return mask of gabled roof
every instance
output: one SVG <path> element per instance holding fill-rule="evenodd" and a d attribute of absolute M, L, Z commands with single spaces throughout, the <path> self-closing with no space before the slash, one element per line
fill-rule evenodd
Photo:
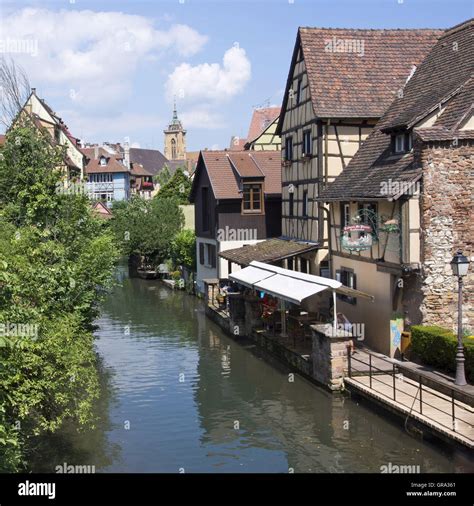
<path fill-rule="evenodd" d="M 153 176 L 154 174 L 144 168 L 141 164 L 134 162 L 131 163 L 132 167 L 130 171 L 131 175 L 136 176 Z"/>
<path fill-rule="evenodd" d="M 391 136 L 388 131 L 403 118 L 406 126 L 412 124 L 416 117 L 418 122 L 431 113 L 434 96 L 439 101 L 448 94 L 449 99 L 444 110 L 431 126 L 426 128 L 420 127 L 414 129 L 415 134 L 423 140 L 474 138 L 474 131 L 458 130 L 458 127 L 471 109 L 474 96 L 474 85 L 467 68 L 474 69 L 474 23 L 470 20 L 447 32 L 441 37 L 404 88 L 403 96 L 394 100 L 392 104 L 344 170 L 321 194 L 318 200 L 334 201 L 374 198 L 398 198 L 396 191 L 401 185 L 393 185 L 394 193 L 385 193 L 389 181 L 405 183 L 414 182 L 421 177 L 421 168 L 416 168 L 413 153 L 393 154 L 391 148 Z M 452 51 L 455 41 L 458 45 L 458 50 Z"/>
<path fill-rule="evenodd" d="M 97 148 L 98 157 L 95 159 L 95 148 L 83 148 L 82 150 L 86 157 L 87 157 L 85 170 L 86 174 L 93 173 L 119 173 L 128 172 L 128 170 L 122 162 L 123 158 L 123 154 L 113 154 L 101 147 Z M 107 163 L 104 167 L 100 163 L 100 157 L 105 157 Z"/>
<path fill-rule="evenodd" d="M 257 139 L 280 114 L 281 106 L 275 106 L 273 107 L 269 107 L 254 109 L 247 137 L 247 142 L 250 143 Z"/>
<path fill-rule="evenodd" d="M 191 200 L 199 182 L 200 172 L 206 170 L 216 199 L 241 199 L 242 195 L 239 189 L 240 177 L 260 179 L 264 176 L 264 194 L 281 194 L 281 151 L 248 151 L 236 154 L 226 151 L 201 151 L 191 192 Z"/>
<path fill-rule="evenodd" d="M 152 175 L 155 175 L 160 172 L 168 161 L 166 157 L 158 150 L 138 148 L 130 148 L 130 158 L 131 162 L 137 163 L 143 166 L 144 169 Z"/>
<path fill-rule="evenodd" d="M 388 30 L 314 28 L 300 27 L 298 32 L 291 63 L 277 133 L 281 134 L 282 126 L 290 89 L 293 83 L 293 71 L 301 48 L 308 76 L 310 92 L 314 114 L 320 118 L 380 118 L 394 98 L 396 93 L 404 84 L 413 66 L 418 65 L 443 32 L 442 30 L 422 29 Z"/>
<path fill-rule="evenodd" d="M 445 32 L 434 50 L 429 53 L 423 61 L 423 69 L 415 73 L 410 81 L 410 85 L 403 90 L 403 100 L 397 100 L 392 104 L 390 113 L 392 117 L 384 123 L 384 130 L 410 128 L 427 115 L 441 106 L 452 97 L 457 94 L 472 76 L 474 71 L 472 56 L 473 47 L 472 40 L 472 28 L 474 24 L 474 20 L 471 19 Z"/>

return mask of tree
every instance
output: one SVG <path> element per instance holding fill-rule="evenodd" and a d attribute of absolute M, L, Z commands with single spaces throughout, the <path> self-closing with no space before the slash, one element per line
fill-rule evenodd
<path fill-rule="evenodd" d="M 1 114 L 0 121 L 8 128 L 21 110 L 31 91 L 29 81 L 26 73 L 23 68 L 16 64 L 12 58 L 0 57 L 0 112 Z"/>
<path fill-rule="evenodd" d="M 184 229 L 177 234 L 174 239 L 171 246 L 171 257 L 175 266 L 179 266 L 180 265 L 188 267 L 194 271 L 196 266 L 196 237 L 194 231 L 188 229 Z"/>
<path fill-rule="evenodd" d="M 83 195 L 65 195 L 61 190 L 62 173 L 56 162 L 62 158 L 62 148 L 50 144 L 38 129 L 17 124 L 7 135 L 5 144 L 0 154 L 0 322 L 12 322 L 16 328 L 33 328 L 33 332 L 0 336 L 0 471 L 13 471 L 27 467 L 31 441 L 40 434 L 55 432 L 69 419 L 80 426 L 89 427 L 94 423 L 93 404 L 99 393 L 98 373 L 91 326 L 98 312 L 98 304 L 111 283 L 112 273 L 119 254 L 113 235 L 101 221 L 93 216 L 88 199 Z"/>
<path fill-rule="evenodd" d="M 125 255 L 140 255 L 145 265 L 157 265 L 165 261 L 171 255 L 171 244 L 174 237 L 181 229 L 184 224 L 184 215 L 176 200 L 168 198 L 145 200 L 139 197 L 134 197 L 131 201 L 114 209 L 114 216 L 111 222 L 112 227 Z"/>
<path fill-rule="evenodd" d="M 192 184 L 190 178 L 184 174 L 183 169 L 177 169 L 173 176 L 161 187 L 155 198 L 161 199 L 162 198 L 173 198 L 177 200 L 179 204 L 184 205 L 189 204 L 189 196 Z"/>

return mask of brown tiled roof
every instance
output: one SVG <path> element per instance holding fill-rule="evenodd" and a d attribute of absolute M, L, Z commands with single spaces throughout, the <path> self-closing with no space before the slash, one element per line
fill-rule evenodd
<path fill-rule="evenodd" d="M 240 151 L 244 150 L 247 139 L 243 139 L 238 137 L 232 137 L 230 142 L 229 149 L 231 151 Z"/>
<path fill-rule="evenodd" d="M 130 173 L 135 176 L 153 176 L 154 174 L 144 168 L 141 164 L 134 162 L 132 162 L 132 167 Z"/>
<path fill-rule="evenodd" d="M 440 106 L 458 92 L 468 81 L 472 77 L 474 69 L 472 55 L 473 47 L 472 38 L 472 29 L 474 25 L 474 20 L 470 19 L 463 24 L 447 31 L 437 45 L 435 51 L 431 51 L 423 61 L 423 72 L 416 72 L 410 83 L 403 91 L 403 100 L 396 100 L 391 107 L 391 118 L 384 123 L 384 129 L 410 128 L 429 113 Z"/>
<path fill-rule="evenodd" d="M 124 159 L 122 154 L 112 154 L 100 146 L 98 149 L 98 158 L 95 158 L 95 148 L 83 148 L 82 150 L 87 158 L 87 162 L 85 170 L 86 174 L 91 173 L 106 173 L 113 172 L 111 173 L 129 172 L 120 160 Z M 106 166 L 100 166 L 100 160 L 101 156 L 105 157 L 107 161 Z"/>
<path fill-rule="evenodd" d="M 265 193 L 270 194 L 281 194 L 282 190 L 281 177 L 281 151 L 251 151 L 249 154 L 254 160 L 265 175 Z"/>
<path fill-rule="evenodd" d="M 241 199 L 238 179 L 240 173 L 247 173 L 252 163 L 256 166 L 255 171 L 260 170 L 260 177 L 264 176 L 264 193 L 269 194 L 281 194 L 281 151 L 247 151 L 236 156 L 227 151 L 201 151 L 201 155 L 197 167 L 197 177 L 194 178 L 193 185 L 193 190 L 198 183 L 199 175 L 199 171 L 206 169 L 209 177 L 214 194 L 216 199 Z M 234 172 L 231 163 L 230 156 L 233 156 L 233 162 L 237 172 Z"/>
<path fill-rule="evenodd" d="M 306 66 L 313 109 L 316 116 L 322 118 L 380 118 L 394 98 L 397 92 L 404 84 L 413 66 L 419 64 L 443 31 L 426 29 L 386 30 L 314 28 L 299 28 L 283 102 L 284 111 L 293 82 L 293 68 L 301 45 Z M 284 114 L 281 114 L 276 133 L 281 133 Z M 347 50 L 340 53 L 338 43 Z M 348 51 L 352 43 L 352 52 Z"/>
<path fill-rule="evenodd" d="M 109 208 L 105 207 L 107 206 L 102 203 L 103 202 L 97 201 L 92 204 L 92 209 L 94 214 L 101 218 L 110 219 L 113 217 L 111 212 Z"/>
<path fill-rule="evenodd" d="M 245 178 L 251 177 L 254 178 L 263 178 L 264 174 L 263 173 L 255 162 L 253 157 L 248 155 L 250 154 L 246 151 L 239 153 L 230 153 L 227 155 L 234 169 L 239 175 L 240 177 Z"/>
<path fill-rule="evenodd" d="M 413 181 L 420 177 L 422 170 L 414 166 L 413 152 L 396 155 L 391 153 L 391 136 L 385 132 L 387 127 L 393 125 L 396 118 L 412 118 L 412 112 L 421 110 L 417 104 L 431 103 L 431 97 L 442 89 L 451 94 L 450 90 L 457 89 L 457 95 L 451 98 L 444 111 L 430 128 L 415 128 L 413 132 L 424 140 L 432 140 L 448 138 L 470 138 L 473 132 L 452 129 L 466 114 L 472 103 L 472 81 L 469 75 L 464 69 L 468 66 L 474 69 L 474 42 L 473 38 L 474 28 L 472 21 L 468 21 L 455 30 L 449 30 L 437 43 L 406 85 L 402 97 L 395 100 L 345 169 L 320 195 L 319 200 L 327 201 L 366 198 L 388 198 L 396 195 L 381 194 L 382 184 L 391 181 Z M 458 51 L 452 51 L 454 41 L 458 43 Z M 427 107 L 424 114 L 430 113 Z M 414 112 L 420 118 L 421 113 Z"/>
<path fill-rule="evenodd" d="M 316 244 L 299 243 L 295 241 L 272 238 L 253 245 L 248 245 L 238 248 L 227 250 L 219 253 L 219 256 L 242 266 L 247 266 L 253 261 L 267 262 L 265 263 L 273 262 L 307 252 L 315 250 L 320 247 Z"/>
<path fill-rule="evenodd" d="M 0 146 L 3 146 L 5 143 L 6 138 L 5 135 L 1 134 L 0 135 Z"/>
<path fill-rule="evenodd" d="M 254 109 L 247 137 L 248 142 L 252 142 L 254 140 L 278 117 L 280 113 L 281 107 L 277 106 L 272 107 Z"/>

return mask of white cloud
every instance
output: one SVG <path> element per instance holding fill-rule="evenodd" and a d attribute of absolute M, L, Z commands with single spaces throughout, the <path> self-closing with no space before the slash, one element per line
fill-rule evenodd
<path fill-rule="evenodd" d="M 166 93 L 169 101 L 175 95 L 183 102 L 198 102 L 203 100 L 212 103 L 216 103 L 227 100 L 242 92 L 251 77 L 251 64 L 247 57 L 244 49 L 237 46 L 233 46 L 225 52 L 222 64 L 216 63 L 204 63 L 193 66 L 187 63 L 183 63 L 176 67 L 168 77 L 166 85 Z"/>
<path fill-rule="evenodd" d="M 125 142 L 126 137 L 130 138 L 132 148 L 140 146 L 132 139 L 145 131 L 152 132 L 157 132 L 157 142 L 159 142 L 159 149 L 162 149 L 162 137 L 158 135 L 162 130 L 165 119 L 154 114 L 124 113 L 119 113 L 112 116 L 108 115 L 104 117 L 85 114 L 76 110 L 60 110 L 56 112 L 62 117 L 66 119 L 66 123 L 73 134 L 85 142 L 101 142 L 106 141 L 121 142 Z M 104 132 L 107 137 L 104 137 Z"/>
<path fill-rule="evenodd" d="M 187 128 L 196 128 L 212 130 L 215 129 L 221 129 L 227 127 L 220 113 L 213 111 L 210 107 L 202 106 L 196 106 L 179 113 L 179 116 L 183 124 Z"/>
<path fill-rule="evenodd" d="M 176 24 L 165 30 L 154 29 L 152 21 L 142 16 L 125 14 L 120 12 L 103 12 L 67 10 L 53 11 L 45 9 L 26 8 L 20 11 L 12 12 L 3 18 L 1 40 L 32 40 L 36 42 L 37 54 L 27 52 L 11 54 L 26 70 L 33 86 L 39 82 L 47 87 L 49 96 L 52 88 L 61 91 L 64 96 L 69 95 L 76 104 L 84 108 L 106 107 L 125 98 L 131 93 L 134 74 L 140 64 L 148 60 L 155 60 L 173 52 L 181 57 L 189 57 L 201 50 L 208 38 L 188 26 Z"/>

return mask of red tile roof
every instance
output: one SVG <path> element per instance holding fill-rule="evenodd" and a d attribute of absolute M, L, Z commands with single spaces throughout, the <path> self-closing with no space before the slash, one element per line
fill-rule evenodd
<path fill-rule="evenodd" d="M 293 85 L 293 69 L 301 45 L 304 61 L 306 66 L 313 109 L 316 116 L 322 118 L 380 118 L 396 95 L 397 91 L 403 87 L 414 65 L 418 65 L 443 33 L 443 30 L 422 29 L 388 30 L 309 28 L 299 28 L 282 107 L 286 109 L 289 92 Z M 277 132 L 281 132 L 283 113 L 279 121 Z"/>
<path fill-rule="evenodd" d="M 262 132 L 278 117 L 280 113 L 281 107 L 277 106 L 278 107 L 270 107 L 255 109 L 253 113 L 247 137 L 248 142 L 251 142 L 261 135 Z"/>
<path fill-rule="evenodd" d="M 413 150 L 406 153 L 392 154 L 390 130 L 394 127 L 400 128 L 402 123 L 409 129 L 413 121 L 419 121 L 428 115 L 436 104 L 448 101 L 445 109 L 430 128 L 414 128 L 415 134 L 425 141 L 464 139 L 474 138 L 474 131 L 456 129 L 470 113 L 474 98 L 474 80 L 471 75 L 474 64 L 474 22 L 470 20 L 446 32 L 433 47 L 404 88 L 403 96 L 396 98 L 341 174 L 323 191 L 318 199 L 325 201 L 356 200 L 362 198 L 378 198 L 399 197 L 382 191 L 388 181 L 403 182 L 415 181 L 421 177 L 422 172 L 415 159 Z"/>
<path fill-rule="evenodd" d="M 201 151 L 201 157 L 197 169 L 197 177 L 194 178 L 193 187 L 194 188 L 199 178 L 199 171 L 206 169 L 210 180 L 214 195 L 216 199 L 241 199 L 241 194 L 239 191 L 239 174 L 245 177 L 260 177 L 264 176 L 264 194 L 281 194 L 281 151 L 249 151 L 235 156 L 227 151 Z M 230 157 L 234 166 L 236 172 L 233 170 Z"/>
<path fill-rule="evenodd" d="M 259 168 L 252 157 L 246 152 L 242 152 L 240 153 L 229 153 L 228 157 L 234 169 L 242 178 L 246 178 L 250 177 L 255 178 L 263 178 L 264 174 Z"/>
<path fill-rule="evenodd" d="M 95 148 L 83 148 L 82 151 L 87 158 L 87 162 L 85 170 L 86 174 L 91 173 L 106 173 L 113 172 L 111 173 L 129 172 L 122 162 L 123 158 L 123 154 L 112 154 L 103 148 L 98 146 L 97 150 L 98 154 L 98 158 L 95 158 Z M 100 165 L 100 159 L 103 155 L 108 163 L 104 166 Z"/>
<path fill-rule="evenodd" d="M 243 151 L 246 143 L 248 139 L 246 139 L 241 138 L 233 136 L 231 140 L 229 147 L 230 152 L 231 151 Z"/>

